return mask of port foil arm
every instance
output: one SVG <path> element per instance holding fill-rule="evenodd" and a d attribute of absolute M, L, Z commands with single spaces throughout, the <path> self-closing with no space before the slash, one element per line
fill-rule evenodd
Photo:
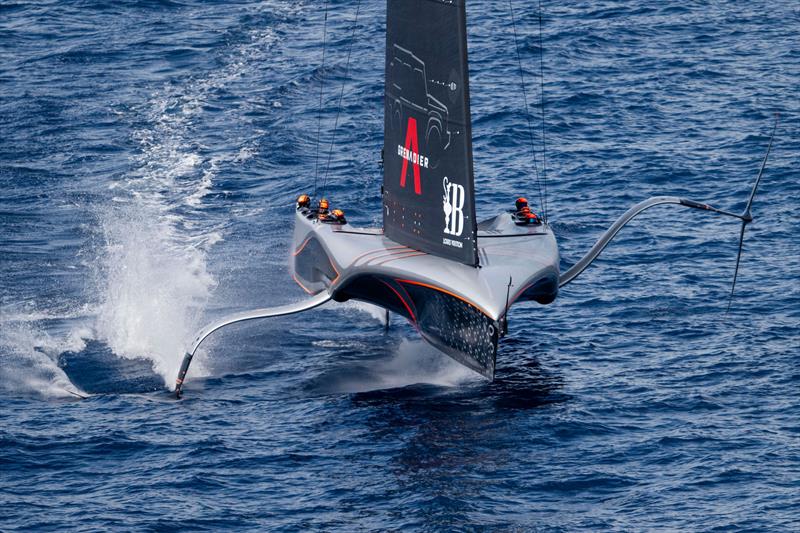
<path fill-rule="evenodd" d="M 189 348 L 184 355 L 183 361 L 176 382 L 175 393 L 177 398 L 181 397 L 183 384 L 191 362 L 197 350 L 203 341 L 214 332 L 228 325 L 252 320 L 290 315 L 310 310 L 330 301 L 331 296 L 326 290 L 309 299 L 301 302 L 278 307 L 257 309 L 231 315 L 209 325 L 200 330 Z"/>

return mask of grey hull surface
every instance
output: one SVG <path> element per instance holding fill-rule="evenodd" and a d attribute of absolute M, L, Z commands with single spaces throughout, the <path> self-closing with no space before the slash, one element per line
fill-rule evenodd
<path fill-rule="evenodd" d="M 493 378 L 498 338 L 504 333 L 504 320 L 508 307 L 516 302 L 533 300 L 546 305 L 556 299 L 559 282 L 559 252 L 553 232 L 546 224 L 521 226 L 515 224 L 511 213 L 503 213 L 478 225 L 478 251 L 480 266 L 474 267 L 445 259 L 399 244 L 389 239 L 378 229 L 358 229 L 347 225 L 321 222 L 313 211 L 299 209 L 296 214 L 291 265 L 293 278 L 310 295 L 327 292 L 333 300 L 341 302 L 354 299 L 374 304 L 406 317 L 426 340 L 458 361 L 489 378 Z"/>

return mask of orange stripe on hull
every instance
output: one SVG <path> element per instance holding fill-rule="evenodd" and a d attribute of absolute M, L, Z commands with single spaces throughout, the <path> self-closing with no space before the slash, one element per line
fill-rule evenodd
<path fill-rule="evenodd" d="M 409 255 L 405 255 L 398 257 L 391 257 L 382 261 L 375 263 L 378 266 L 383 265 L 390 262 L 418 256 L 429 255 L 424 252 L 403 252 Z"/>
<path fill-rule="evenodd" d="M 314 295 L 316 293 L 314 293 L 307 288 L 302 284 L 294 273 L 292 273 L 292 277 L 293 279 L 297 284 L 299 286 L 308 294 L 310 295 Z"/>
<path fill-rule="evenodd" d="M 375 249 L 365 252 L 358 256 L 352 261 L 354 266 L 358 261 L 371 254 L 384 252 L 388 250 L 394 250 L 405 249 L 410 251 L 411 249 L 406 246 L 401 245 L 385 248 L 381 248 Z"/>
<path fill-rule="evenodd" d="M 305 246 L 309 243 L 313 236 L 311 236 L 307 238 L 295 252 L 293 252 L 293 255 L 296 256 L 301 253 Z"/>
<path fill-rule="evenodd" d="M 421 282 L 411 280 L 403 279 L 397 279 L 398 282 L 420 286 L 435 290 L 449 295 L 477 309 L 488 317 L 492 316 L 488 312 L 479 306 L 472 302 L 452 292 L 442 288 L 432 285 Z"/>
<path fill-rule="evenodd" d="M 385 281 L 381 280 L 381 282 L 389 288 L 398 298 L 409 313 L 413 323 L 416 328 L 416 319 L 415 315 L 410 307 L 403 297 L 399 293 L 397 290 Z"/>

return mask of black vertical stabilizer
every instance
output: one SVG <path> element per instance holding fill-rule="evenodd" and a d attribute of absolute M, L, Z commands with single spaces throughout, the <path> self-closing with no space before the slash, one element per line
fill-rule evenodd
<path fill-rule="evenodd" d="M 465 0 L 387 0 L 386 82 L 385 94 L 384 225 L 386 236 L 399 243 L 436 255 L 471 265 L 478 265 L 469 99 Z"/>

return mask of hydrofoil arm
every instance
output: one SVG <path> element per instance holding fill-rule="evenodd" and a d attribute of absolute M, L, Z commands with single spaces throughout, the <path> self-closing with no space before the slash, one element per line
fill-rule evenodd
<path fill-rule="evenodd" d="M 560 278 L 559 287 L 565 286 L 577 277 L 596 259 L 609 243 L 627 223 L 644 211 L 655 206 L 669 204 L 681 205 L 686 207 L 705 210 L 736 218 L 745 221 L 743 216 L 716 208 L 712 206 L 691 200 L 673 196 L 657 196 L 645 200 L 634 205 L 615 221 L 613 225 L 607 230 L 587 253 L 574 265 L 565 272 Z"/>
<path fill-rule="evenodd" d="M 182 386 L 191 361 L 202 342 L 214 332 L 228 325 L 252 320 L 290 315 L 310 310 L 330 301 L 331 296 L 326 290 L 319 294 L 308 300 L 301 302 L 278 307 L 257 309 L 239 313 L 229 316 L 207 326 L 199 331 L 189 349 L 185 354 L 176 381 L 175 393 L 177 398 L 181 397 Z"/>
<path fill-rule="evenodd" d="M 569 283 L 582 273 L 600 254 L 607 245 L 628 222 L 645 210 L 656 205 L 675 204 L 691 208 L 709 211 L 741 220 L 741 228 L 733 282 L 728 304 L 728 311 L 730 309 L 739 269 L 746 226 L 753 221 L 751 208 L 766 166 L 774 140 L 779 120 L 778 116 L 776 115 L 766 152 L 744 210 L 741 214 L 732 213 L 697 201 L 671 196 L 664 196 L 652 197 L 633 206 L 620 217 L 615 222 L 600 238 L 585 256 L 560 277 L 559 288 Z"/>

